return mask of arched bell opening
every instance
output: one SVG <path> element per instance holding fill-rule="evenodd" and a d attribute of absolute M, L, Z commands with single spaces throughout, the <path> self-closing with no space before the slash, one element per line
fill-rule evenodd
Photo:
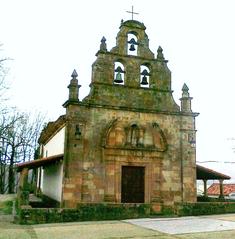
<path fill-rule="evenodd" d="M 124 66 L 120 61 L 119 63 L 118 61 L 114 63 L 114 78 L 113 83 L 115 84 L 124 85 L 125 75 Z"/>
<path fill-rule="evenodd" d="M 137 36 L 133 33 L 128 33 L 127 36 L 127 53 L 128 55 L 132 55 L 137 56 L 138 48 L 138 41 Z"/>
<path fill-rule="evenodd" d="M 150 84 L 150 70 L 147 66 L 143 65 L 141 65 L 140 68 L 140 86 L 144 88 L 149 88 Z"/>

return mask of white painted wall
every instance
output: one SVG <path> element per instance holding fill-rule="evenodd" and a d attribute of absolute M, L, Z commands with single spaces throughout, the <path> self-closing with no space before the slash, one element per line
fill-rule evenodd
<path fill-rule="evenodd" d="M 64 149 L 65 133 L 65 127 L 64 127 L 54 135 L 44 146 L 44 153 L 43 157 L 47 157 L 55 155 L 62 154 L 64 153 Z"/>
<path fill-rule="evenodd" d="M 62 194 L 62 185 L 63 167 L 63 163 L 59 163 L 59 162 L 52 165 L 48 166 L 43 169 L 42 172 L 42 193 L 47 196 L 59 202 L 61 202 Z"/>
<path fill-rule="evenodd" d="M 58 162 L 53 165 L 47 166 L 43 169 L 42 168 L 41 179 L 41 189 L 43 194 L 57 201 L 61 202 L 62 192 L 63 167 L 63 163 Z M 43 157 L 48 157 L 64 153 L 65 130 L 65 127 L 64 127 L 54 135 L 44 146 L 44 150 Z"/>

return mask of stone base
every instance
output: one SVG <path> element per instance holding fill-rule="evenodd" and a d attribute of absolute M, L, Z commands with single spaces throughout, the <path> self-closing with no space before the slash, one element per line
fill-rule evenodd
<path fill-rule="evenodd" d="M 116 196 L 107 194 L 105 195 L 104 196 L 104 201 L 107 202 L 115 202 L 115 197 Z"/>
<path fill-rule="evenodd" d="M 153 212 L 153 213 L 157 213 L 158 214 L 162 212 L 162 203 L 151 203 L 151 208 Z"/>

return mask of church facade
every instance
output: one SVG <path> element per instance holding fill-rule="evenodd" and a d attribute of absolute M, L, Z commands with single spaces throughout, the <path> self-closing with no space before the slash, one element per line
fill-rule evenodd
<path fill-rule="evenodd" d="M 195 118 L 198 114 L 191 111 L 191 99 L 188 87 L 184 84 L 182 89 L 181 106 L 177 105 L 172 96 L 171 81 L 171 73 L 164 57 L 162 48 L 158 47 L 156 57 L 149 47 L 149 41 L 144 24 L 134 20 L 122 21 L 116 39 L 116 46 L 108 51 L 106 45 L 106 39 L 102 38 L 96 61 L 92 64 L 92 76 L 89 95 L 80 102 L 79 97 L 79 87 L 77 74 L 74 70 L 69 86 L 69 98 L 63 105 L 66 109 L 66 114 L 60 117 L 57 121 L 49 123 L 42 133 L 39 140 L 41 147 L 42 158 L 56 159 L 54 163 L 46 165 L 40 172 L 38 178 L 38 185 L 44 194 L 60 202 L 62 207 L 75 207 L 80 203 L 147 203 L 155 205 L 172 205 L 177 202 L 196 202 L 196 175 Z"/>

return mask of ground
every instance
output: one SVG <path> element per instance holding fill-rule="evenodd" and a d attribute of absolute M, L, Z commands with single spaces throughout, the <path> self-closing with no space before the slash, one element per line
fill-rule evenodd
<path fill-rule="evenodd" d="M 0 202 L 10 201 L 16 198 L 16 194 L 0 194 Z"/>
<path fill-rule="evenodd" d="M 192 233 L 170 234 L 150 229 L 145 228 L 141 226 L 137 226 L 125 221 L 111 221 L 89 222 L 64 223 L 35 225 L 31 226 L 14 224 L 8 220 L 12 219 L 8 217 L 9 218 L 1 218 L 0 227 L 0 239 L 31 239 L 62 239 L 66 238 L 73 239 L 130 239 L 136 238 L 150 239 L 154 238 L 163 239 L 219 239 L 224 238 L 235 239 L 235 226 L 232 230 Z M 221 215 L 205 217 L 195 217 L 196 220 L 200 219 L 211 220 L 213 219 L 222 221 L 220 223 L 229 222 L 235 222 L 235 214 L 231 214 L 229 215 Z M 180 226 L 179 219 L 168 218 L 167 220 L 171 222 L 171 227 L 174 227 L 175 225 Z M 192 217 L 183 218 L 181 227 L 185 227 L 187 230 L 188 226 L 184 223 L 192 221 Z M 201 224 L 202 228 L 205 225 Z M 163 221 L 167 219 L 160 219 Z"/>

